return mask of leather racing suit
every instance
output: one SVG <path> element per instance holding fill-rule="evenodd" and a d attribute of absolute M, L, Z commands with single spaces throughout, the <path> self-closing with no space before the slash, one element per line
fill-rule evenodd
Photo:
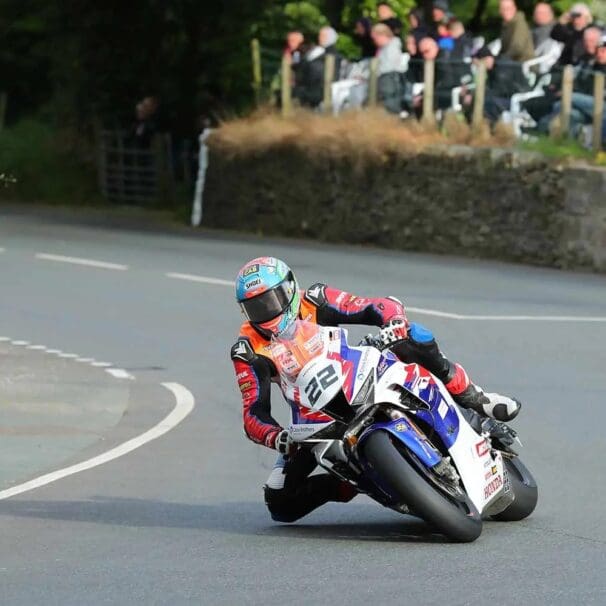
<path fill-rule="evenodd" d="M 315 283 L 302 294 L 299 318 L 322 325 L 359 324 L 381 327 L 394 319 L 405 319 L 408 335 L 390 348 L 403 362 L 418 363 L 440 379 L 452 395 L 461 394 L 471 383 L 463 367 L 448 360 L 440 350 L 431 331 L 419 324 L 407 322 L 403 305 L 396 298 L 363 298 L 321 283 Z M 276 439 L 282 428 L 272 416 L 270 403 L 271 383 L 278 380 L 278 373 L 271 358 L 270 340 L 250 323 L 246 321 L 241 327 L 238 339 L 231 350 L 231 356 L 242 397 L 244 430 L 250 440 L 274 449 Z M 355 496 L 355 490 L 349 485 L 328 474 L 309 476 L 316 466 L 312 452 L 301 450 L 291 457 L 280 456 L 265 486 L 265 500 L 273 519 L 277 521 L 292 522 L 328 501 L 347 501 Z M 293 411 L 293 417 L 304 418 L 306 423 L 326 419 L 325 415 L 302 408 Z"/>

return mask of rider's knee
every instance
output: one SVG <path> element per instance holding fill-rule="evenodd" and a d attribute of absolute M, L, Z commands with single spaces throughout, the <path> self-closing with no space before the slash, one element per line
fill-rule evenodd
<path fill-rule="evenodd" d="M 266 485 L 264 488 L 265 502 L 272 519 L 277 522 L 287 523 L 291 523 L 299 519 L 301 516 L 292 510 L 292 500 L 284 489 L 278 490 L 270 488 Z"/>

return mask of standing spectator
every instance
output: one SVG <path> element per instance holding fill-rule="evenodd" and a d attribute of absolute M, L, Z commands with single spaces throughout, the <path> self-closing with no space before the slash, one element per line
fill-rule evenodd
<path fill-rule="evenodd" d="M 501 33 L 501 48 L 499 57 L 518 62 L 528 61 L 534 57 L 534 48 L 531 33 L 523 13 L 518 10 L 515 0 L 500 0 L 499 5 L 499 11 L 503 21 Z"/>
<path fill-rule="evenodd" d="M 295 64 L 299 62 L 301 58 L 301 54 L 300 49 L 304 42 L 304 35 L 299 31 L 291 31 L 287 33 L 286 42 L 284 49 L 283 54 L 288 56 L 290 58 L 291 64 Z"/>
<path fill-rule="evenodd" d="M 378 96 L 386 110 L 392 113 L 400 113 L 403 93 L 401 77 L 402 67 L 402 52 L 400 39 L 394 35 L 393 30 L 383 22 L 372 27 L 372 36 L 377 48 L 378 68 Z"/>
<path fill-rule="evenodd" d="M 159 98 L 153 95 L 150 95 L 145 97 L 135 105 L 135 121 L 131 129 L 130 137 L 136 146 L 144 149 L 149 148 L 154 137 L 160 130 L 159 117 Z"/>
<path fill-rule="evenodd" d="M 368 18 L 360 18 L 355 22 L 355 26 L 353 36 L 355 42 L 360 47 L 362 59 L 370 58 L 375 56 L 377 50 L 371 34 L 372 26 L 372 21 Z"/>
<path fill-rule="evenodd" d="M 555 23 L 554 13 L 552 7 L 546 2 L 539 2 L 535 7 L 533 15 L 533 19 L 535 26 L 532 30 L 532 35 L 535 52 L 535 57 L 542 57 L 543 59 L 538 70 L 541 73 L 547 73 L 560 57 L 562 50 L 562 44 L 551 38 L 551 32 Z"/>
<path fill-rule="evenodd" d="M 380 2 L 377 6 L 377 13 L 379 20 L 379 24 L 384 24 L 390 28 L 395 36 L 399 38 L 401 36 L 403 24 L 391 7 L 389 3 L 385 2 Z"/>
<path fill-rule="evenodd" d="M 338 38 L 338 34 L 335 29 L 329 26 L 325 26 L 320 29 L 318 36 L 318 45 L 323 48 L 326 54 L 334 55 L 335 59 L 335 67 L 334 80 L 338 80 L 340 77 L 341 65 L 343 57 L 337 50 L 336 45 Z"/>
<path fill-rule="evenodd" d="M 301 59 L 298 63 L 293 65 L 295 84 L 293 90 L 293 97 L 297 99 L 303 107 L 315 108 L 319 106 L 323 98 L 325 49 L 319 45 L 311 44 L 305 44 L 300 47 Z"/>
<path fill-rule="evenodd" d="M 538 2 L 534 8 L 533 17 L 533 21 L 535 26 L 532 30 L 532 37 L 535 50 L 539 47 L 546 41 L 552 40 L 550 35 L 555 23 L 554 13 L 551 5 L 546 2 Z"/>
<path fill-rule="evenodd" d="M 432 4 L 432 22 L 429 26 L 428 31 L 430 36 L 437 40 L 440 38 L 440 26 L 445 25 L 452 16 L 449 11 L 449 7 L 448 0 L 434 0 Z"/>
<path fill-rule="evenodd" d="M 424 22 L 423 10 L 417 7 L 411 10 L 408 15 L 408 21 L 409 25 L 408 36 L 413 36 L 415 43 L 415 49 L 422 38 L 429 36 L 429 31 Z"/>
<path fill-rule="evenodd" d="M 551 32 L 551 37 L 555 40 L 564 44 L 558 65 L 577 65 L 584 54 L 583 35 L 584 30 L 592 23 L 592 16 L 588 6 L 583 3 L 578 3 L 573 5 L 569 12 L 563 13 Z"/>
<path fill-rule="evenodd" d="M 335 58 L 335 69 L 334 80 L 339 79 L 341 56 L 336 49 L 338 34 L 332 27 L 327 26 L 320 29 L 318 36 L 318 44 L 300 47 L 302 57 L 298 64 L 292 65 L 295 76 L 295 85 L 293 91 L 293 95 L 303 106 L 317 108 L 323 100 L 324 92 L 324 80 L 325 58 L 326 54 L 333 54 Z"/>

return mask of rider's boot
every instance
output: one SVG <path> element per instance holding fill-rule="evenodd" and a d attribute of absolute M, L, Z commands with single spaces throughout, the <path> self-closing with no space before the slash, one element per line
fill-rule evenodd
<path fill-rule="evenodd" d="M 515 418 L 518 414 L 521 407 L 521 403 L 515 399 L 495 393 L 485 393 L 481 388 L 471 382 L 465 390 L 453 396 L 454 400 L 462 407 L 474 410 L 481 415 L 501 421 L 508 422 Z"/>
<path fill-rule="evenodd" d="M 511 446 L 514 442 L 517 436 L 516 432 L 503 422 L 485 416 L 470 408 L 461 408 L 461 413 L 473 429 L 479 434 L 488 433 L 492 439 L 498 439 L 506 446 Z"/>

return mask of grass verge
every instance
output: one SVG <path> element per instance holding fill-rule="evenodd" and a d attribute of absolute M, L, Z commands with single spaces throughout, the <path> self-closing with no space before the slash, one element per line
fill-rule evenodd
<path fill-rule="evenodd" d="M 27 202 L 42 202 L 50 204 L 85 205 L 89 206 L 106 204 L 98 193 L 92 151 L 77 147 L 76 143 L 57 133 L 53 128 L 37 120 L 29 119 L 0 131 L 0 173 L 6 176 L 0 183 L 0 199 Z"/>

